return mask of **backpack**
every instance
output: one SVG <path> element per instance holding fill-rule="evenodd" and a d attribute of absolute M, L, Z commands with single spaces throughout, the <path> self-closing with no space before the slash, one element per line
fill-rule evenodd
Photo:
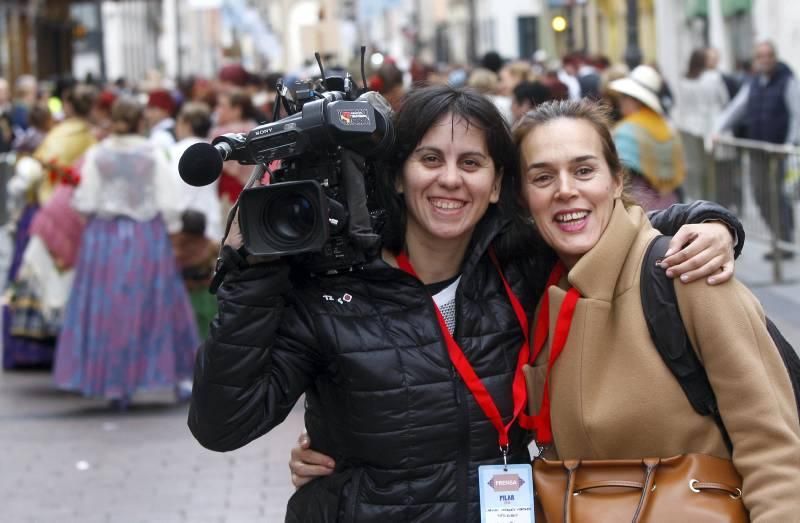
<path fill-rule="evenodd" d="M 673 280 L 667 277 L 665 271 L 656 265 L 665 255 L 671 236 L 658 236 L 648 246 L 642 266 L 640 284 L 642 307 L 650 335 L 660 355 L 681 386 L 695 411 L 702 415 L 712 417 L 720 429 L 730 451 L 732 445 L 719 413 L 717 402 L 706 373 L 692 346 L 680 315 Z M 767 317 L 766 324 L 769 333 L 780 354 L 790 377 L 799 414 L 800 416 L 800 357 L 771 320 Z"/>

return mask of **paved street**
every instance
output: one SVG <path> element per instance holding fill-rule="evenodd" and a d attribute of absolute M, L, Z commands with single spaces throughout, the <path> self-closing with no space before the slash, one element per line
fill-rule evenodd
<path fill-rule="evenodd" d="M 129 413 L 109 413 L 104 404 L 53 390 L 47 373 L 37 372 L 0 373 L 0 490 L 3 500 L 0 504 L 0 521 L 8 523 L 37 522 L 81 523 L 110 522 L 131 523 L 214 522 L 238 523 L 283 521 L 286 501 L 292 493 L 287 466 L 288 453 L 302 426 L 302 405 L 276 430 L 246 447 L 232 453 L 222 454 L 206 451 L 196 443 L 186 427 L 187 406 L 174 406 L 168 394 L 140 398 Z"/>
<path fill-rule="evenodd" d="M 186 426 L 186 405 L 175 406 L 169 393 L 138 396 L 132 409 L 125 414 L 109 413 L 104 403 L 53 390 L 48 373 L 40 372 L 0 373 L 0 460 L 0 487 L 4 500 L 0 507 L 0 522 L 118 523 L 225 522 L 229 523 L 282 522 L 287 499 L 292 493 L 287 469 L 288 453 L 302 426 L 302 404 L 276 430 L 239 451 L 223 454 L 206 451 L 194 441 Z M 796 348 L 800 343 L 800 260 L 784 267 L 789 284 L 772 285 L 770 267 L 762 259 L 764 248 L 752 241 L 737 264 L 737 274 L 756 292 L 766 309 Z"/>

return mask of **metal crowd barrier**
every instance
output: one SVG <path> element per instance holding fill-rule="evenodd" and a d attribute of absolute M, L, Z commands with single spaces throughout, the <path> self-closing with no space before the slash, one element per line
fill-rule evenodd
<path fill-rule="evenodd" d="M 800 238 L 797 221 L 800 214 L 800 147 L 781 145 L 729 137 L 720 137 L 705 157 L 707 178 L 696 185 L 702 193 L 691 197 L 700 197 L 718 202 L 733 211 L 743 223 L 747 236 L 747 241 L 767 242 L 769 249 L 765 257 L 772 262 L 773 281 L 778 282 L 784 281 L 784 264 L 800 256 Z"/>

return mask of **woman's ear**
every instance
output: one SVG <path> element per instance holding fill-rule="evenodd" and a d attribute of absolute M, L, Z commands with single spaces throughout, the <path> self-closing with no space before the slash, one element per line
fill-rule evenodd
<path fill-rule="evenodd" d="M 613 193 L 613 197 L 616 199 L 621 198 L 623 192 L 624 186 L 624 176 L 622 172 L 618 172 L 615 176 L 612 177 L 614 186 Z"/>
<path fill-rule="evenodd" d="M 501 168 L 496 175 L 495 180 L 494 180 L 490 197 L 490 203 L 497 203 L 499 200 L 502 188 L 503 171 Z"/>

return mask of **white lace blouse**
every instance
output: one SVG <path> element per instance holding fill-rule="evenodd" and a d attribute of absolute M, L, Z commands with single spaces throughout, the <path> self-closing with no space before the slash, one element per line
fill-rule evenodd
<path fill-rule="evenodd" d="M 144 137 L 136 135 L 112 135 L 87 151 L 81 171 L 81 178 L 73 198 L 73 207 L 82 213 L 103 218 L 126 217 L 139 221 L 147 221 L 161 214 L 169 230 L 179 229 L 180 213 L 177 198 L 178 191 L 175 178 L 170 173 L 170 165 L 163 151 L 155 146 Z"/>

